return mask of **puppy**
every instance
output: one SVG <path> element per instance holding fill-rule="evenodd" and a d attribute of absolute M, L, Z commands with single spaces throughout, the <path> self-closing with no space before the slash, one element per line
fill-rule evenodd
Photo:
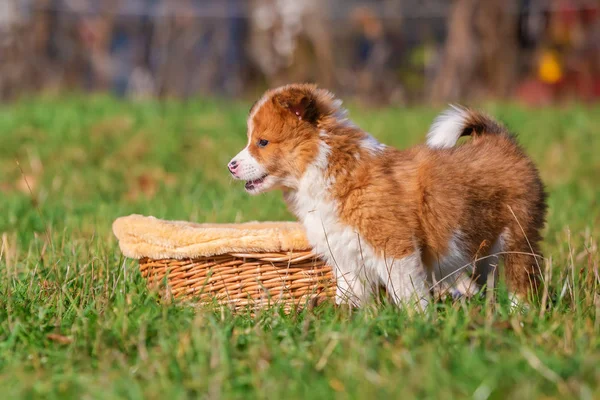
<path fill-rule="evenodd" d="M 227 164 L 234 178 L 246 181 L 245 188 L 252 195 L 279 188 L 288 206 L 303 224 L 311 245 L 333 268 L 337 284 L 336 302 L 360 306 L 372 297 L 377 287 L 383 287 L 396 304 L 426 307 L 435 288 L 443 284 L 459 295 L 470 295 L 487 282 L 500 257 L 504 260 L 504 273 L 510 290 L 522 300 L 536 291 L 541 278 L 539 248 L 546 209 L 544 188 L 536 168 L 506 129 L 494 120 L 478 112 L 464 108 L 451 108 L 436 119 L 427 135 L 427 144 L 401 151 L 385 145 L 352 123 L 338 100 L 329 92 L 310 84 L 294 84 L 267 91 L 251 108 L 247 122 L 248 145 Z M 455 147 L 460 136 L 472 136 L 467 143 Z"/>

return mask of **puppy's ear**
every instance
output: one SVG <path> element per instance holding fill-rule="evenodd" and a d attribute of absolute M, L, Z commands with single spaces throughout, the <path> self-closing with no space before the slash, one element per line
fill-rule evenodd
<path fill-rule="evenodd" d="M 312 90 L 306 90 L 294 88 L 286 90 L 276 96 L 277 103 L 287 111 L 294 115 L 299 120 L 315 124 L 319 117 L 319 111 L 315 96 Z"/>
<path fill-rule="evenodd" d="M 289 103 L 287 107 L 299 120 L 306 119 L 307 115 L 313 110 L 310 109 L 313 102 L 308 96 L 303 96 L 298 102 L 290 104 Z"/>

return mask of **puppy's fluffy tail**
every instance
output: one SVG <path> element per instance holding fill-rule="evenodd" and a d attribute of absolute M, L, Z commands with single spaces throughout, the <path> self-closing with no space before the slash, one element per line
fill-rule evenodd
<path fill-rule="evenodd" d="M 478 135 L 487 135 L 508 134 L 507 130 L 503 126 L 493 119 L 482 113 L 466 108 L 455 106 L 451 106 L 450 108 L 438 116 L 431 126 L 427 135 L 427 145 L 431 148 L 448 148 L 453 147 L 461 136 Z"/>

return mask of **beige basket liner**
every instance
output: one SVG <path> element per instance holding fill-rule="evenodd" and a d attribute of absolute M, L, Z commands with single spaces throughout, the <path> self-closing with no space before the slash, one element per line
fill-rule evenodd
<path fill-rule="evenodd" d="M 113 231 L 118 240 L 121 251 L 127 257 L 138 259 L 145 257 L 153 259 L 164 259 L 168 258 L 181 259 L 209 256 L 231 253 L 261 253 L 276 252 L 305 251 L 310 248 L 302 225 L 296 222 L 254 222 L 239 224 L 199 224 L 183 221 L 170 221 L 158 219 L 154 217 L 134 214 L 116 219 L 113 224 Z"/>

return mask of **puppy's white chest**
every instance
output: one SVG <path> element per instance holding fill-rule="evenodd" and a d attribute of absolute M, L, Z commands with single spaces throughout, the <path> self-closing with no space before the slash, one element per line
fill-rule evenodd
<path fill-rule="evenodd" d="M 315 211 L 309 214 L 304 218 L 303 223 L 309 241 L 317 253 L 323 255 L 331 264 L 333 262 L 346 264 L 355 254 L 358 247 L 359 237 L 358 233 L 353 232 L 351 228 L 347 227 L 336 221 L 334 217 Z"/>
<path fill-rule="evenodd" d="M 344 268 L 355 267 L 360 260 L 361 241 L 359 233 L 339 220 L 336 209 L 333 202 L 303 196 L 295 199 L 294 204 L 295 212 L 304 226 L 308 241 L 314 249 L 316 253 L 324 257 L 327 262 L 333 267 Z"/>

